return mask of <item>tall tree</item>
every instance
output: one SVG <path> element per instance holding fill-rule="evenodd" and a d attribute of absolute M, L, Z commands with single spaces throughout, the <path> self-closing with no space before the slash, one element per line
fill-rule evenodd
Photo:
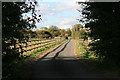
<path fill-rule="evenodd" d="M 54 25 L 50 25 L 52 26 L 49 26 L 49 30 L 58 30 L 58 27 Z"/>
<path fill-rule="evenodd" d="M 72 35 L 73 39 L 80 39 L 80 30 L 84 27 L 80 24 L 76 24 L 72 26 Z"/>
<path fill-rule="evenodd" d="M 66 31 L 66 32 L 68 36 L 69 37 L 70 37 L 72 32 L 70 28 L 69 27 Z"/>
<path fill-rule="evenodd" d="M 48 27 L 50 28 L 47 30 L 51 33 L 53 37 L 56 37 L 60 35 L 59 28 L 56 26 L 52 25 Z"/>
<path fill-rule="evenodd" d="M 35 8 L 36 2 L 30 2 L 27 4 L 24 2 L 3 2 L 2 5 L 2 57 L 4 65 L 3 63 L 2 67 L 3 65 L 3 79 L 5 79 L 5 80 L 9 78 L 11 80 L 13 80 L 11 79 L 16 76 L 12 76 L 15 75 L 11 73 L 15 71 L 12 71 L 11 68 L 13 68 L 14 65 L 12 65 L 14 61 L 17 61 L 19 59 L 20 55 L 16 49 L 16 43 L 18 43 L 24 41 L 25 38 L 29 36 L 26 36 L 26 32 L 30 29 L 36 27 L 35 24 L 36 21 L 40 21 L 41 20 L 37 18 L 37 14 L 35 12 Z M 24 19 L 22 14 L 24 13 L 28 13 L 29 11 L 31 14 L 31 16 L 26 18 L 27 19 Z M 11 46 L 14 46 L 14 48 L 11 48 Z M 40 15 L 39 16 L 40 18 Z"/>
<path fill-rule="evenodd" d="M 65 33 L 66 33 L 64 29 L 59 29 L 60 35 L 60 37 L 65 37 Z"/>

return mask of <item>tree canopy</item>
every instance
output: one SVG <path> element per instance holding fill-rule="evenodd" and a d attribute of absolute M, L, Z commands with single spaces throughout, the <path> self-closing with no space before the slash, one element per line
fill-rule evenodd
<path fill-rule="evenodd" d="M 90 38 L 91 36 L 94 40 L 94 42 L 90 45 L 93 46 L 91 50 L 95 51 L 95 55 L 98 56 L 101 61 L 105 61 L 110 64 L 112 63 L 118 65 L 118 64 L 120 65 L 119 61 L 120 61 L 119 47 L 120 41 L 119 43 L 120 39 L 120 26 L 119 28 L 120 24 L 119 22 L 120 20 L 120 3 L 118 2 L 105 2 L 107 3 L 99 2 L 100 3 L 95 2 L 91 3 L 90 2 L 88 3 L 81 3 L 87 5 L 83 10 L 82 13 L 84 15 L 84 19 L 81 20 L 86 23 L 85 27 L 87 28 L 89 27 L 91 31 Z M 87 20 L 89 22 L 86 22 Z M 84 21 L 85 19 L 86 21 Z"/>
<path fill-rule="evenodd" d="M 35 31 L 36 35 L 35 37 L 40 38 L 52 38 L 52 35 L 50 34 L 51 33 L 45 30 L 37 30 L 39 31 Z"/>

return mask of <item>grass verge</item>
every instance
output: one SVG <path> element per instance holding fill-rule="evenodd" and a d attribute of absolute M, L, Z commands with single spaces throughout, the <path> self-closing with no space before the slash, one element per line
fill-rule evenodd
<path fill-rule="evenodd" d="M 76 51 L 75 49 L 78 58 L 80 59 L 78 60 L 87 66 L 92 70 L 94 70 L 102 73 L 107 76 L 112 76 L 114 78 L 120 78 L 120 68 L 117 66 L 109 65 L 104 62 L 100 62 L 100 60 L 92 54 L 95 52 L 90 51 L 89 48 L 88 44 L 90 44 L 86 41 L 78 40 L 76 40 L 76 45 L 75 43 Z"/>

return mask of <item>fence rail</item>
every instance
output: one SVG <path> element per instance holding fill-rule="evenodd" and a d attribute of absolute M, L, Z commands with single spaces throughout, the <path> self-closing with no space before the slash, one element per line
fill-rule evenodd
<path fill-rule="evenodd" d="M 61 40 L 62 39 L 30 39 L 30 40 L 25 42 L 19 43 L 16 44 L 16 47 L 12 46 L 10 47 L 16 49 L 19 53 L 24 54 L 28 54 L 29 53 L 37 50 L 40 49 L 47 47 L 49 47 L 57 42 Z"/>

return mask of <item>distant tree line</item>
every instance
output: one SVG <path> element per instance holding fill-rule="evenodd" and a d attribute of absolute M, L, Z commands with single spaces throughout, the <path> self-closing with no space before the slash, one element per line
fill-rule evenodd
<path fill-rule="evenodd" d="M 52 25 L 50 26 L 48 27 L 50 28 L 45 27 L 41 27 L 41 28 L 34 31 L 33 32 L 32 36 L 30 37 L 43 38 L 48 38 L 61 37 L 65 38 L 66 37 L 70 37 L 71 35 L 71 29 L 68 28 L 67 30 L 63 29 L 60 29 L 56 26 Z"/>

